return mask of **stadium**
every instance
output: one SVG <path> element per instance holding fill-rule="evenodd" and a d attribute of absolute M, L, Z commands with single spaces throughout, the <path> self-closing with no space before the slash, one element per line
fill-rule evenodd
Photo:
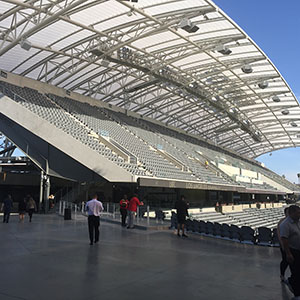
<path fill-rule="evenodd" d="M 0 130 L 1 134 L 0 169 L 1 200 L 10 192 L 16 201 L 27 193 L 33 194 L 39 210 L 49 216 L 47 226 L 57 226 L 55 212 L 63 213 L 63 209 L 70 207 L 73 215 L 80 215 L 81 205 L 96 191 L 107 208 L 106 217 L 117 219 L 118 204 L 123 195 L 136 193 L 145 204 L 138 214 L 141 227 L 158 227 L 152 231 L 177 226 L 173 204 L 184 194 L 189 204 L 189 219 L 186 225 L 193 238 L 201 240 L 208 253 L 212 247 L 221 255 L 221 249 L 237 257 L 245 244 L 251 244 L 250 253 L 264 256 L 266 251 L 278 252 L 277 224 L 287 203 L 296 202 L 300 193 L 300 188 L 255 159 L 260 155 L 281 149 L 300 146 L 299 120 L 300 108 L 297 98 L 275 65 L 243 29 L 210 0 L 93 0 L 25 1 L 1 0 L 0 27 Z M 96 299 L 95 294 L 87 298 L 74 292 L 73 299 Z M 200 299 L 220 299 L 211 292 Z M 289 299 L 266 296 L 262 293 L 259 299 Z M 233 289 L 226 299 L 238 299 Z M 260 275 L 269 276 L 271 268 L 267 257 L 267 272 Z M 120 238 L 115 225 L 106 225 Z M 133 237 L 135 242 L 144 239 L 144 233 Z M 63 225 L 69 237 L 72 233 L 70 225 Z M 7 289 L 0 287 L 0 294 L 10 295 Z M 198 292 L 193 293 L 189 290 L 186 294 L 196 298 Z M 110 239 L 109 228 L 105 229 L 104 236 Z M 38 293 L 35 297 L 25 299 L 45 299 Z M 146 238 L 144 247 L 153 247 Z M 223 278 L 225 286 L 231 284 L 228 279 Z M 240 243 L 228 244 L 225 239 Z M 164 288 L 163 295 L 167 295 L 169 288 Z M 271 247 L 255 248 L 257 244 Z M 230 276 L 237 274 L 238 265 Z M 111 294 L 104 299 L 116 299 Z M 167 263 L 171 268 L 172 262 L 166 258 Z M 271 283 L 265 290 L 272 291 Z M 240 287 L 241 292 L 251 288 Z M 118 275 L 114 271 L 111 280 Z"/>

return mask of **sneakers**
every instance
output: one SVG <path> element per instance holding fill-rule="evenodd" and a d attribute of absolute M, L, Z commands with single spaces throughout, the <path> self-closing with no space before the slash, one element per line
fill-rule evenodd
<path fill-rule="evenodd" d="M 286 283 L 287 279 L 284 279 L 286 278 L 282 275 L 280 275 L 280 278 L 281 282 Z"/>
<path fill-rule="evenodd" d="M 283 282 L 287 285 L 287 286 L 291 292 L 292 293 L 294 294 L 293 288 L 292 287 L 288 279 Z M 296 298 L 292 298 L 295 300 L 299 300 L 300 300 L 300 298 L 298 295 Z M 297 298 L 298 297 L 298 299 Z"/>
<path fill-rule="evenodd" d="M 183 236 L 181 237 L 187 237 L 185 238 L 189 237 L 184 233 L 183 232 L 181 236 L 180 233 L 177 233 L 178 238 L 179 237 Z"/>

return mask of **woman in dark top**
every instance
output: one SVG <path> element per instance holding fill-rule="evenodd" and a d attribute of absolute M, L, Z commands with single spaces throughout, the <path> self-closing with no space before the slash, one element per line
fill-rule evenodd
<path fill-rule="evenodd" d="M 27 202 L 26 204 L 26 198 L 24 198 L 20 200 L 19 203 L 18 207 L 19 217 L 19 222 L 23 222 L 24 221 L 24 217 L 25 217 Z"/>
<path fill-rule="evenodd" d="M 120 211 L 122 219 L 121 225 L 123 226 L 121 227 L 125 227 L 126 225 L 127 209 L 128 209 L 129 201 L 127 197 L 127 195 L 124 195 L 123 199 L 120 200 Z"/>
<path fill-rule="evenodd" d="M 30 195 L 27 203 L 27 208 L 29 216 L 29 222 L 32 222 L 32 218 L 33 212 L 35 212 L 37 209 L 36 204 L 34 200 Z"/>

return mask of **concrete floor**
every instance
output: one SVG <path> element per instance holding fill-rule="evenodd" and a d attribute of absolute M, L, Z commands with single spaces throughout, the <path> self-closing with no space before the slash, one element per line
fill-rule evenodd
<path fill-rule="evenodd" d="M 90 246 L 87 234 L 87 225 L 85 221 L 65 221 L 56 215 L 44 216 L 34 215 L 33 223 L 26 222 L 19 224 L 15 215 L 9 224 L 0 223 L 0 267 L 0 300 L 22 299 L 31 300 L 62 300 L 131 299 L 186 299 L 203 299 L 246 300 L 250 299 L 267 300 L 287 300 L 293 296 L 279 281 L 278 266 L 280 258 L 279 250 L 274 248 L 245 245 L 191 234 L 188 239 L 179 238 L 170 231 L 163 232 L 155 231 L 128 230 L 113 224 L 101 223 L 100 244 Z"/>

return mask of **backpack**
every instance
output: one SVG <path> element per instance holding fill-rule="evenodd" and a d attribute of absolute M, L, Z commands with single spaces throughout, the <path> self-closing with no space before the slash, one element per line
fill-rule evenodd
<path fill-rule="evenodd" d="M 126 200 L 122 200 L 121 205 L 122 208 L 125 208 L 127 205 Z"/>

